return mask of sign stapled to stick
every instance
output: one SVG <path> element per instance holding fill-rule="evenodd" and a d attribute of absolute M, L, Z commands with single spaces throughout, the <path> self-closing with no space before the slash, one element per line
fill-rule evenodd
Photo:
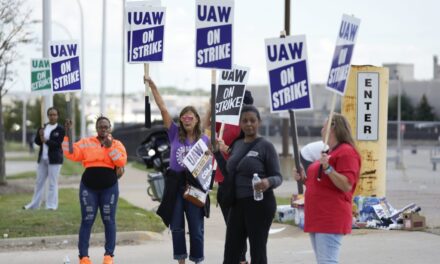
<path fill-rule="evenodd" d="M 338 34 L 334 53 L 328 79 L 327 81 L 326 88 L 331 91 L 335 92 L 343 96 L 345 94 L 345 90 L 350 69 L 351 60 L 353 53 L 354 48 L 360 23 L 360 19 L 350 16 L 343 14 L 342 20 L 340 28 Z"/>
<path fill-rule="evenodd" d="M 250 69 L 245 67 L 235 65 L 231 70 L 224 70 L 220 72 L 218 89 L 216 99 L 216 122 L 224 123 L 234 125 L 239 125 L 239 118 L 243 102 L 243 99 L 248 78 Z"/>
<path fill-rule="evenodd" d="M 198 181 L 201 185 L 204 190 L 207 191 L 210 185 L 212 172 L 212 155 L 209 154 L 207 145 L 205 143 L 202 139 L 199 139 L 194 146 L 193 146 L 185 157 L 183 161 L 184 164 L 187 168 Z"/>
<path fill-rule="evenodd" d="M 308 78 L 306 39 L 304 35 L 288 36 L 284 38 L 274 38 L 265 40 L 266 58 L 267 68 L 269 76 L 270 85 L 269 89 L 270 95 L 271 112 L 277 112 L 289 110 L 308 110 L 313 108 L 310 85 Z"/>
<path fill-rule="evenodd" d="M 233 32 L 234 2 L 229 0 L 196 0 L 196 67 L 216 69 L 231 69 L 232 65 L 233 45 L 232 40 Z"/>
<path fill-rule="evenodd" d="M 81 90 L 80 57 L 80 44 L 76 41 L 59 41 L 55 42 L 49 42 L 49 51 L 51 66 L 52 88 L 53 93 L 61 93 L 79 91 Z"/>
<path fill-rule="evenodd" d="M 31 59 L 31 92 L 36 93 L 42 94 L 42 95 L 51 93 L 51 81 L 52 83 L 51 75 L 50 60 L 45 58 L 38 59 Z"/>
<path fill-rule="evenodd" d="M 127 40 L 127 63 L 134 63 L 159 62 L 163 61 L 163 55 L 164 35 L 166 11 L 166 7 L 160 7 L 160 1 L 151 2 L 143 1 L 141 2 L 127 2 L 126 6 L 125 25 Z"/>

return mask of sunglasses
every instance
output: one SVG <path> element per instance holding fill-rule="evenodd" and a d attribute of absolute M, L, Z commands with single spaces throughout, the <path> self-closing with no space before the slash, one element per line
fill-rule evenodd
<path fill-rule="evenodd" d="M 180 120 L 183 122 L 188 122 L 193 121 L 194 117 L 192 116 L 184 116 L 180 117 Z"/>

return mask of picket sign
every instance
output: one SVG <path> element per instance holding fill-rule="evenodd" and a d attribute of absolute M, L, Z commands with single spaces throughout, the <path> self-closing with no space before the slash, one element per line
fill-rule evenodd
<path fill-rule="evenodd" d="M 163 62 L 163 52 L 164 34 L 166 11 L 165 7 L 161 7 L 161 4 L 159 0 L 151 0 L 149 1 L 137 1 L 127 2 L 126 5 L 125 25 L 127 38 L 127 63 L 143 63 L 144 67 L 144 78 L 149 78 L 149 63 L 154 62 Z M 145 89 L 145 121 L 144 125 L 147 129 L 151 127 L 151 106 L 149 98 L 149 83 L 144 81 Z"/>
<path fill-rule="evenodd" d="M 360 23 L 360 19 L 343 14 L 340 28 L 337 37 L 336 44 L 328 79 L 325 88 L 333 92 L 331 105 L 324 142 L 324 147 L 323 151 L 326 151 L 331 125 L 331 121 L 333 117 L 337 96 L 338 94 L 342 96 L 345 94 L 346 87 L 349 74 L 351 61 Z"/>

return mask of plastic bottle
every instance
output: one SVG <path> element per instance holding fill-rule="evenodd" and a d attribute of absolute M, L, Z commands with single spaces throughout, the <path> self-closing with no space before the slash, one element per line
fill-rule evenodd
<path fill-rule="evenodd" d="M 70 264 L 71 263 L 69 257 L 66 255 L 63 260 L 63 264 Z"/>
<path fill-rule="evenodd" d="M 260 182 L 261 182 L 261 179 L 259 178 L 257 173 L 254 173 L 253 176 L 252 182 L 254 198 L 255 201 L 261 201 L 263 198 L 263 192 L 259 191 L 258 192 L 255 188 L 255 185 Z"/>

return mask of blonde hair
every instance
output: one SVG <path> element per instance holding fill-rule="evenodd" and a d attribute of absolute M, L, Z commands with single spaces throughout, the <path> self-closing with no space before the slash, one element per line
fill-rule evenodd
<path fill-rule="evenodd" d="M 333 130 L 334 135 L 338 143 L 345 143 L 349 144 L 353 147 L 356 148 L 354 139 L 353 138 L 351 133 L 351 129 L 350 125 L 348 121 L 342 114 L 338 113 L 334 113 L 332 119 L 331 126 Z"/>

